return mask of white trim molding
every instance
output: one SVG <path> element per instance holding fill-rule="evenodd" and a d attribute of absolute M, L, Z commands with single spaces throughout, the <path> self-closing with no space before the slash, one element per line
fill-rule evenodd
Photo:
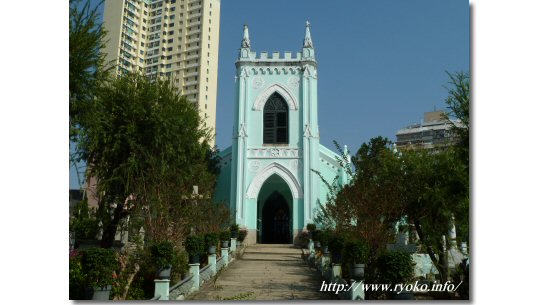
<path fill-rule="evenodd" d="M 284 85 L 276 83 L 268 87 L 262 92 L 257 97 L 253 106 L 253 110 L 262 111 L 265 104 L 269 97 L 275 92 L 279 93 L 284 99 L 287 103 L 290 110 L 298 110 L 298 104 L 296 100 L 290 92 Z"/>
<path fill-rule="evenodd" d="M 276 174 L 282 178 L 288 185 L 291 191 L 293 198 L 299 199 L 303 197 L 303 191 L 301 186 L 297 179 L 289 169 L 279 163 L 273 162 L 266 167 L 262 170 L 257 173 L 250 184 L 246 194 L 246 197 L 250 199 L 256 199 L 261 188 L 267 179 L 274 174 Z"/>

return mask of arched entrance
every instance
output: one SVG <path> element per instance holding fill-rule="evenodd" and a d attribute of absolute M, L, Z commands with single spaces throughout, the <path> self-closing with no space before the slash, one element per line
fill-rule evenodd
<path fill-rule="evenodd" d="M 280 176 L 273 174 L 265 182 L 260 190 L 258 197 L 258 226 L 259 234 L 258 239 L 261 243 L 280 244 L 288 244 L 292 242 L 292 217 L 293 213 L 292 209 L 293 199 L 291 192 L 288 185 Z"/>
<path fill-rule="evenodd" d="M 290 243 L 290 219 L 291 219 L 288 205 L 285 199 L 279 192 L 275 191 L 267 199 L 264 204 L 262 214 L 262 243 L 270 243 L 285 244 Z"/>

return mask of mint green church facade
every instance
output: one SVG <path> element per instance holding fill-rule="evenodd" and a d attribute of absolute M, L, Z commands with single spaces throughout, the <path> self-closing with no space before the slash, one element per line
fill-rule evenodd
<path fill-rule="evenodd" d="M 257 55 L 251 48 L 248 29 L 245 25 L 239 56 L 236 62 L 236 87 L 235 114 L 232 146 L 221 152 L 221 172 L 218 179 L 215 200 L 229 202 L 230 210 L 237 224 L 249 230 L 247 243 L 296 243 L 298 234 L 310 223 L 314 222 L 315 213 L 326 200 L 328 189 L 315 171 L 321 173 L 325 180 L 331 182 L 335 179 L 341 185 L 347 183 L 348 177 L 336 158 L 337 154 L 319 143 L 318 108 L 317 84 L 318 80 L 317 62 L 310 32 L 310 26 L 307 22 L 302 51 L 295 54 L 274 52 L 270 56 L 266 51 Z"/>

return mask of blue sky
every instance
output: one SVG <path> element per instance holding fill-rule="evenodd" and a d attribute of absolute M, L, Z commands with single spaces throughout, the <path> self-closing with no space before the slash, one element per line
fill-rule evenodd
<path fill-rule="evenodd" d="M 429 1 L 425 0 L 371 0 L 351 1 L 273 0 L 269 1 L 221 0 L 221 7 L 218 90 L 217 103 L 217 145 L 221 150 L 231 145 L 233 117 L 235 61 L 242 36 L 242 25 L 248 23 L 252 51 L 300 51 L 304 37 L 305 21 L 309 19 L 318 65 L 318 95 L 320 143 L 334 150 L 333 140 L 346 145 L 354 152 L 372 137 L 384 136 L 394 141 L 397 129 L 421 120 L 424 112 L 445 108 L 447 76 L 445 72 L 469 71 L 470 51 L 469 1 L 460 0 Z M 70 170 L 70 188 L 77 188 L 76 174 Z"/>

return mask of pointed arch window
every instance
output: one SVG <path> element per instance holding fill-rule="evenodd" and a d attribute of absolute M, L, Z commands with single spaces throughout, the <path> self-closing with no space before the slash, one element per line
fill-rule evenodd
<path fill-rule="evenodd" d="M 288 123 L 288 107 L 282 96 L 277 93 L 273 93 L 269 98 L 265 104 L 263 112 L 263 144 L 288 144 L 289 140 Z"/>

